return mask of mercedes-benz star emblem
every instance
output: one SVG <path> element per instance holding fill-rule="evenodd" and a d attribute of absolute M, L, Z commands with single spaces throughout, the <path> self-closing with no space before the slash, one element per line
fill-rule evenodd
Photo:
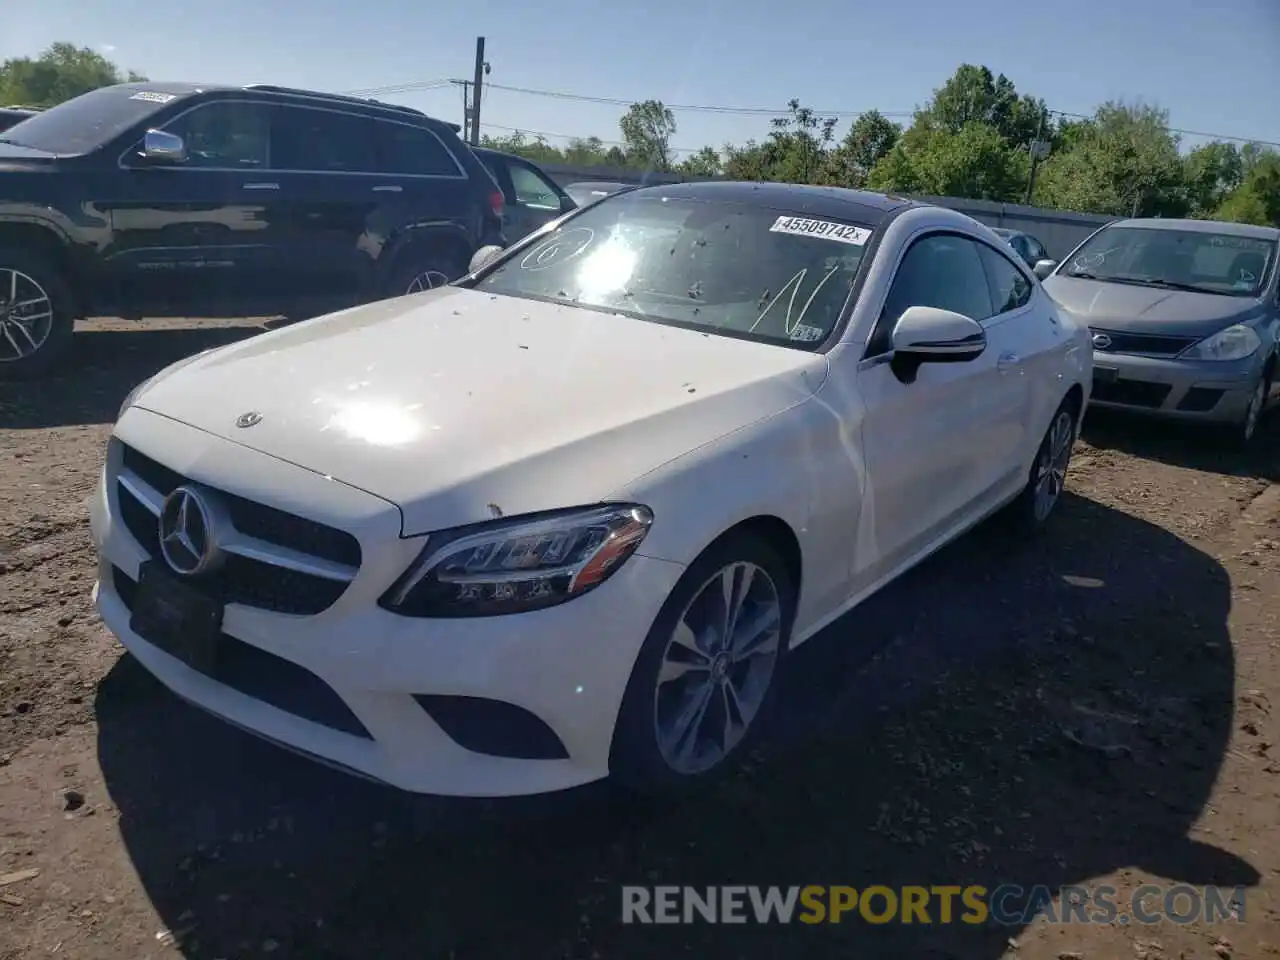
<path fill-rule="evenodd" d="M 1093 334 L 1092 341 L 1093 346 L 1098 349 L 1105 349 L 1112 344 L 1112 340 L 1108 335 L 1101 333 Z"/>
<path fill-rule="evenodd" d="M 195 576 L 211 572 L 221 563 L 223 554 L 216 541 L 211 506 L 200 492 L 190 486 L 179 486 L 165 499 L 159 518 L 159 536 L 161 553 L 171 569 L 182 576 Z"/>
<path fill-rule="evenodd" d="M 238 428 L 249 428 L 254 426 L 261 422 L 262 416 L 258 411 L 249 411 L 242 414 L 236 419 L 235 424 Z"/>

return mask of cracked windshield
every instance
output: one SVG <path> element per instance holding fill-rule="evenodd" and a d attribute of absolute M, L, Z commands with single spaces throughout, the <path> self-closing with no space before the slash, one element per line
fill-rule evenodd
<path fill-rule="evenodd" d="M 160 4 L 128 0 L 13 0 L 0 15 L 0 960 L 793 960 L 1265 960 L 1280 952 L 1280 0 L 1118 0 L 1098 8 L 987 0 L 587 3 L 290 0 Z"/>

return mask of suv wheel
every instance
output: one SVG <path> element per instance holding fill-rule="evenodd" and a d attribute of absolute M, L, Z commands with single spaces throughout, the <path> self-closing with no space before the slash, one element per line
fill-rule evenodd
<path fill-rule="evenodd" d="M 43 258 L 27 251 L 0 247 L 0 379 L 27 379 L 42 375 L 49 370 L 69 344 L 74 324 L 71 293 L 58 271 Z"/>
<path fill-rule="evenodd" d="M 389 298 L 419 293 L 446 285 L 465 273 L 465 269 L 451 259 L 449 255 L 439 252 L 425 252 L 416 256 L 410 254 L 390 272 L 383 295 Z"/>

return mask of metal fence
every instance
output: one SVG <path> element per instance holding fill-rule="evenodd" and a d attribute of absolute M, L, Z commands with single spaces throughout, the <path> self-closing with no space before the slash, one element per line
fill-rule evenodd
<path fill-rule="evenodd" d="M 946 197 L 916 196 L 918 200 L 954 209 L 990 226 L 1019 230 L 1035 236 L 1045 247 L 1052 258 L 1061 259 L 1096 229 L 1116 218 L 998 202 Z M 692 179 L 675 174 L 652 173 L 623 169 L 552 164 L 543 164 L 542 168 L 561 185 L 590 180 L 638 184 L 658 184 L 682 182 Z"/>

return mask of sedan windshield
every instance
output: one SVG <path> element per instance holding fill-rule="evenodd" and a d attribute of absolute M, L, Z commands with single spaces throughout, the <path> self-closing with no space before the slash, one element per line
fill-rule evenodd
<path fill-rule="evenodd" d="M 135 85 L 99 88 L 36 114 L 14 126 L 0 135 L 0 141 L 66 156 L 86 153 L 103 145 L 176 99 L 176 94 L 150 91 Z"/>
<path fill-rule="evenodd" d="M 1088 240 L 1062 272 L 1067 276 L 1254 298 L 1260 294 L 1276 257 L 1275 241 L 1224 233 L 1158 228 L 1113 227 L 1104 229 Z"/>
<path fill-rule="evenodd" d="M 620 194 L 588 207 L 555 230 L 513 254 L 479 282 L 476 288 L 491 293 L 567 304 L 715 333 L 814 350 L 834 328 L 845 304 L 872 231 L 864 226 L 743 204 L 668 198 L 655 194 Z"/>

